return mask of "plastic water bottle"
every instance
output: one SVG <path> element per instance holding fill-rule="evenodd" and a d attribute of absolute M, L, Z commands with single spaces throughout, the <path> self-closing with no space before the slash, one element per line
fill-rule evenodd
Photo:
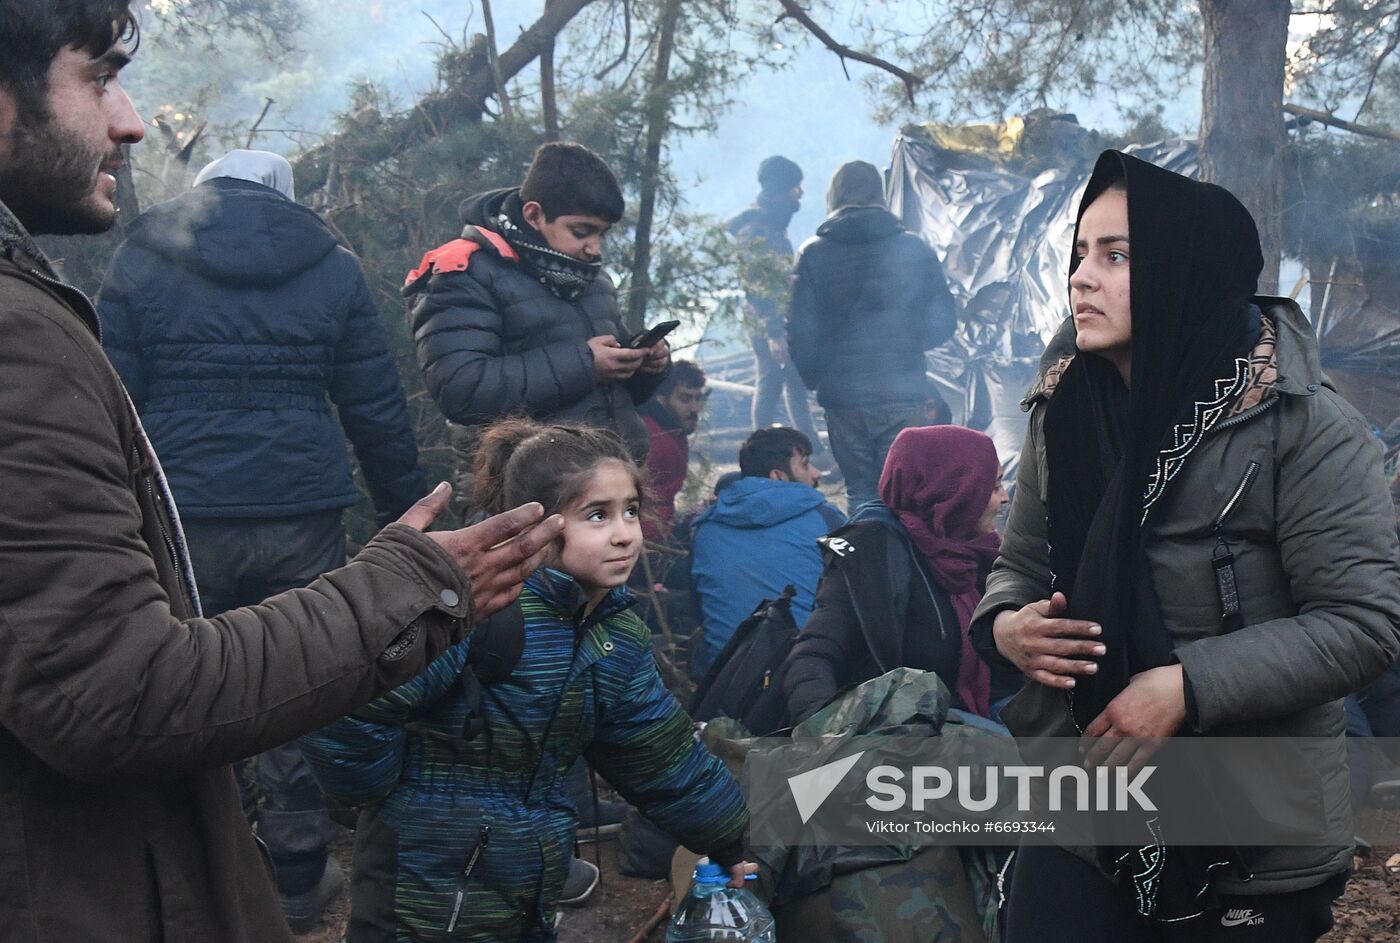
<path fill-rule="evenodd" d="M 666 939 L 668 943 L 777 943 L 773 917 L 754 893 L 747 888 L 731 888 L 727 886 L 730 876 L 725 869 L 702 857 L 697 863 L 691 889 L 679 904 L 669 926 Z"/>

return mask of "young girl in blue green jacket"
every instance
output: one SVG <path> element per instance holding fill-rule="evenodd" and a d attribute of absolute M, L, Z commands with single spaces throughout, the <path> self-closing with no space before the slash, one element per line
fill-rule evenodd
<path fill-rule="evenodd" d="M 485 432 L 476 460 L 475 499 L 484 512 L 536 500 L 567 521 L 551 565 L 529 576 L 515 612 L 445 653 L 418 678 L 301 742 L 326 792 L 362 809 L 356 836 L 351 918 L 345 943 L 385 943 L 404 940 L 553 941 L 554 914 L 571 856 L 577 818 L 565 776 L 580 754 L 627 800 L 688 847 L 732 868 L 739 882 L 747 813 L 736 783 L 721 762 L 696 742 L 690 719 L 661 681 L 646 627 L 634 612 L 625 584 L 641 553 L 642 475 L 620 438 L 610 432 L 506 420 Z M 523 634 L 523 646 L 515 663 L 508 636 Z M 482 654 L 491 637 L 489 664 L 471 656 L 474 641 Z"/>

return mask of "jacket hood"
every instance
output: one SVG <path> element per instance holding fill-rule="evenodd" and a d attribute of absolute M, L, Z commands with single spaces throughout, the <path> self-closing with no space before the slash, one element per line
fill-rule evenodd
<path fill-rule="evenodd" d="M 506 200 L 512 194 L 518 192 L 519 187 L 496 189 L 468 197 L 460 205 L 459 214 L 464 225 L 468 225 L 487 228 L 495 230 L 494 219 L 499 216 Z"/>
<path fill-rule="evenodd" d="M 885 198 L 883 178 L 877 168 L 865 161 L 851 161 L 838 168 L 830 183 L 827 194 L 827 213 L 833 213 L 845 207 L 856 206 L 872 206 L 885 207 Z"/>
<path fill-rule="evenodd" d="M 283 156 L 270 152 L 238 149 L 206 165 L 196 177 L 194 183 L 196 187 L 211 180 L 223 178 L 249 181 L 274 189 L 290 200 L 295 200 L 294 172 L 290 163 Z"/>
<path fill-rule="evenodd" d="M 153 207 L 132 225 L 128 240 L 212 281 L 263 286 L 284 284 L 313 267 L 337 247 L 337 239 L 315 213 L 261 184 L 229 178 L 215 178 L 176 198 Z"/>
<path fill-rule="evenodd" d="M 722 490 L 713 506 L 704 513 L 701 518 L 737 528 L 764 528 L 778 525 L 825 505 L 825 498 L 819 490 L 800 483 L 747 476 L 740 479 Z"/>
<path fill-rule="evenodd" d="M 817 231 L 818 236 L 839 242 L 855 244 L 873 242 L 889 238 L 904 231 L 898 219 L 885 208 L 876 206 L 847 206 L 839 210 L 820 225 Z"/>

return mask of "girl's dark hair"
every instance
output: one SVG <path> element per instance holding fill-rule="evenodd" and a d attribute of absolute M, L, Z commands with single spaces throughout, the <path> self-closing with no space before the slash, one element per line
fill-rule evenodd
<path fill-rule="evenodd" d="M 6 51 L 0 58 L 0 84 L 11 92 L 22 115 L 29 120 L 42 120 L 48 117 L 47 100 L 49 66 L 61 50 L 70 47 L 81 49 L 95 59 L 120 42 L 133 54 L 139 41 L 138 23 L 128 0 L 5 0 L 0 6 L 0 47 Z"/>
<path fill-rule="evenodd" d="M 583 493 L 599 464 L 611 460 L 621 462 L 636 483 L 639 498 L 643 497 L 645 479 L 621 438 L 611 431 L 596 428 L 541 424 L 527 419 L 504 419 L 493 424 L 483 433 L 475 457 L 472 501 L 477 509 L 493 515 L 532 501 L 542 504 L 547 515 L 561 512 Z"/>

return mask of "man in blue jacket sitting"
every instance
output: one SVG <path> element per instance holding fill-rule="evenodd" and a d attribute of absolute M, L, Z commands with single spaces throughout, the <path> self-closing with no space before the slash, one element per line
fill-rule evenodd
<path fill-rule="evenodd" d="M 788 584 L 797 589 L 790 608 L 799 629 L 810 615 L 823 564 L 817 539 L 845 523 L 845 516 L 817 490 L 821 477 L 811 466 L 812 444 L 806 435 L 791 428 L 778 427 L 755 430 L 739 450 L 740 478 L 720 489 L 715 503 L 697 518 L 694 532 L 692 573 L 699 596 L 705 645 L 692 664 L 697 675 L 707 670 L 739 625 L 766 598 L 776 598 Z"/>

